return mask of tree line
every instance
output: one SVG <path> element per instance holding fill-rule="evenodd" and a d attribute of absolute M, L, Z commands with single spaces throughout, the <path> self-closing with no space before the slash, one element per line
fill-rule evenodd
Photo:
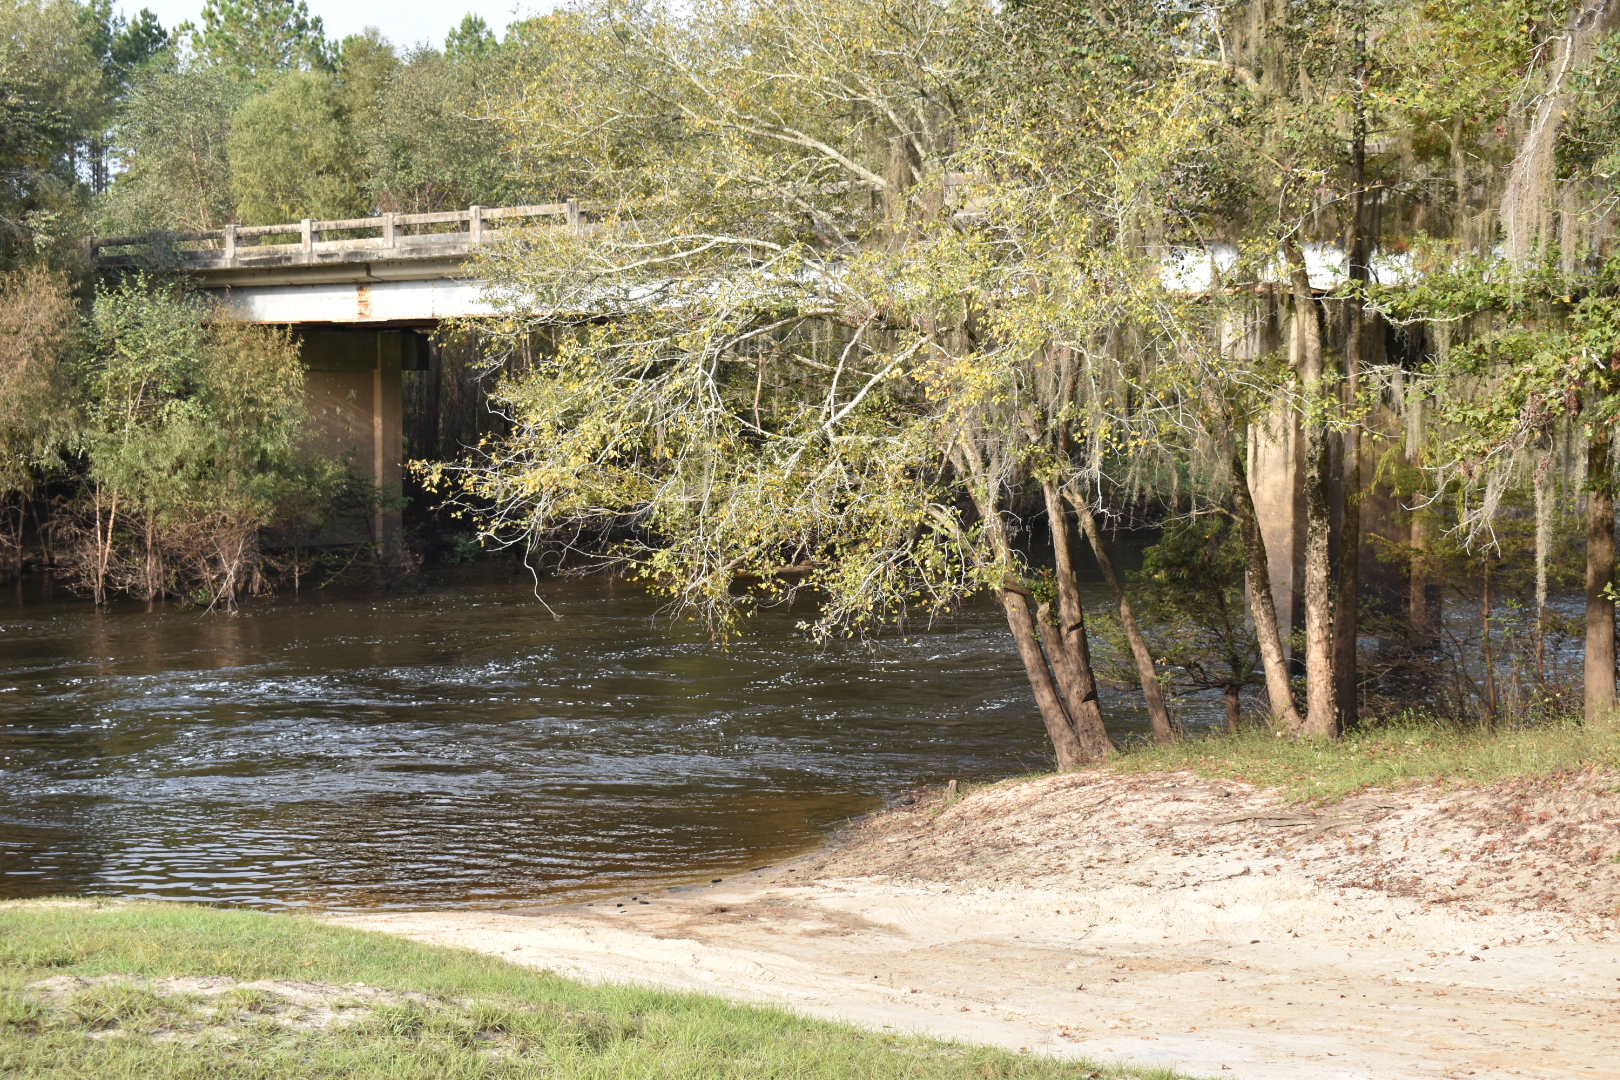
<path fill-rule="evenodd" d="M 298 0 L 210 0 L 198 25 L 168 29 L 64 0 L 6 0 L 5 99 L 35 103 L 6 128 L 5 247 L 11 296 L 38 265 L 66 267 L 88 223 L 120 233 L 575 198 L 594 208 L 586 230 L 531 229 L 482 261 L 506 308 L 473 328 L 501 428 L 466 454 L 420 464 L 420 482 L 476 521 L 481 540 L 560 565 L 606 565 L 639 577 L 726 636 L 761 607 L 812 598 L 811 633 L 854 636 L 946 613 L 982 593 L 999 603 L 1061 767 L 1105 757 L 1114 745 L 1098 682 L 1134 684 L 1159 739 L 1178 738 L 1177 692 L 1217 690 L 1235 723 L 1248 687 L 1280 733 L 1324 739 L 1413 703 L 1488 723 L 1573 708 L 1594 725 L 1615 722 L 1613 423 L 1620 396 L 1620 266 L 1612 249 L 1620 143 L 1620 0 L 1188 0 L 1008 0 L 825 0 L 812 4 L 587 0 L 495 33 L 470 16 L 440 49 L 397 50 L 373 32 L 332 43 Z M 68 461 L 101 535 L 90 442 L 34 433 L 21 441 Z M 1298 537 L 1267 544 L 1278 461 L 1297 471 Z M 1159 536 L 1140 568 L 1114 565 L 1110 534 L 1147 526 Z M 94 315 L 75 323 L 82 355 L 108 355 Z M 150 285 L 105 285 L 94 304 L 134 304 Z M 1580 700 L 1567 685 L 1571 640 L 1582 642 Z M 1584 589 L 1585 614 L 1572 626 L 1557 596 Z M 1298 626 L 1272 590 L 1297 578 Z M 33 478 L 46 458 L 6 452 Z M 1096 567 L 1104 610 L 1081 580 Z M 268 337 L 248 352 L 284 356 Z"/>
<path fill-rule="evenodd" d="M 509 348 L 535 329 L 532 311 L 581 311 L 575 333 L 495 393 L 513 429 L 469 458 L 425 466 L 427 480 L 480 515 L 486 538 L 559 559 L 595 558 L 630 569 L 726 635 L 758 607 L 815 596 L 814 634 L 856 634 L 944 612 L 984 592 L 1000 602 L 1061 768 L 1107 756 L 1113 746 L 1097 683 L 1110 672 L 1138 685 L 1158 739 L 1178 737 L 1165 684 L 1220 688 L 1235 715 L 1242 684 L 1259 682 L 1268 722 L 1285 735 L 1330 739 L 1362 722 L 1365 706 L 1446 705 L 1481 723 L 1573 707 L 1593 726 L 1615 723 L 1612 458 L 1620 299 L 1613 248 L 1620 4 L 1599 0 L 1440 4 L 1417 0 L 1248 0 L 1232 3 L 843 0 L 796 6 L 708 0 L 689 6 L 582 2 L 554 21 L 529 91 L 493 109 L 523 153 L 576 163 L 580 193 L 607 209 L 587 233 L 536 235 L 491 257 L 485 271 L 507 288 Z M 1266 440 L 1298 465 L 1298 547 L 1270 546 L 1256 493 L 1274 481 Z M 1584 626 L 1570 627 L 1551 598 L 1567 575 L 1572 506 L 1585 514 Z M 1142 524 L 1166 530 L 1139 573 L 1112 566 L 1107 531 Z M 1556 674 L 1568 634 L 1584 640 L 1584 694 L 1573 704 Z M 1297 568 L 1301 618 L 1280 621 L 1272 586 Z M 1102 576 L 1107 611 L 1087 611 L 1080 574 L 1086 550 Z M 1466 613 L 1437 619 L 1432 587 L 1451 584 Z M 1120 646 L 1099 671 L 1097 633 Z M 1371 590 L 1364 569 L 1406 588 Z M 1382 501 L 1376 529 L 1363 529 L 1363 511 Z"/>
<path fill-rule="evenodd" d="M 197 23 L 165 28 L 149 10 L 125 19 L 105 0 L 2 0 L 0 9 L 0 372 L 0 575 L 14 574 L 26 560 L 63 572 L 100 602 L 121 594 L 226 603 L 301 573 L 300 548 L 376 493 L 361 492 L 340 466 L 303 451 L 302 370 L 292 336 L 219 323 L 183 282 L 160 276 L 97 280 L 82 254 L 88 236 L 206 229 L 231 222 L 254 223 L 519 200 L 533 190 L 510 160 L 496 124 L 477 119 L 485 94 L 513 83 L 515 56 L 479 18 L 469 15 L 442 45 L 399 51 L 373 31 L 332 42 L 301 0 L 208 0 Z"/>

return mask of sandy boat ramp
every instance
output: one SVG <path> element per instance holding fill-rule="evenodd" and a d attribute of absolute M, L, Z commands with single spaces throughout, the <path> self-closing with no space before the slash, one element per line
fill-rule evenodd
<path fill-rule="evenodd" d="M 1304 808 L 1232 780 L 1088 773 L 997 785 L 954 800 L 926 798 L 859 823 L 826 851 L 709 885 L 520 911 L 387 912 L 333 915 L 336 922 L 489 953 L 586 980 L 631 982 L 787 1006 L 810 1015 L 894 1030 L 990 1043 L 1051 1055 L 1174 1067 L 1194 1076 L 1265 1080 L 1402 1080 L 1422 1078 L 1620 1078 L 1620 777 L 1597 772 L 1469 789 L 1415 788 Z"/>

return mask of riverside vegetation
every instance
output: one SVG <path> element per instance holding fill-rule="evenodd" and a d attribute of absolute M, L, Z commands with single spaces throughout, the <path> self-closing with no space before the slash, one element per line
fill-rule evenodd
<path fill-rule="evenodd" d="M 299 453 L 296 342 L 270 331 L 225 328 L 161 274 L 91 283 L 77 253 L 85 235 L 577 197 L 593 208 L 589 230 L 532 230 L 482 262 L 505 304 L 499 317 L 446 330 L 445 363 L 412 392 L 436 411 L 417 447 L 420 493 L 487 546 L 520 548 L 537 567 L 606 567 L 638 578 L 726 638 L 762 606 L 813 597 L 812 634 L 863 635 L 949 612 L 970 595 L 995 596 L 1061 768 L 1115 752 L 1097 680 L 1135 684 L 1160 743 L 1178 739 L 1177 694 L 1222 693 L 1234 728 L 1249 704 L 1286 736 L 1325 740 L 1413 706 L 1486 727 L 1570 712 L 1612 737 L 1615 709 L 1612 425 L 1620 405 L 1620 290 L 1612 178 L 1620 153 L 1620 0 L 1530 0 L 1445 6 L 1421 0 L 1262 0 L 1189 4 L 835 0 L 786 7 L 729 0 L 682 5 L 586 0 L 496 32 L 471 15 L 441 47 L 400 51 L 373 32 L 332 42 L 301 0 L 208 0 L 196 25 L 118 16 L 104 0 L 4 0 L 0 8 L 7 184 L 1 194 L 0 501 L 6 559 L 64 571 L 100 601 L 121 592 L 226 603 L 270 585 L 332 513 L 341 470 Z M 1269 445 L 1300 461 L 1298 558 L 1264 538 L 1254 492 L 1272 482 Z M 1109 532 L 1140 527 L 1161 537 L 1140 573 L 1112 564 Z M 1299 625 L 1278 617 L 1272 587 L 1298 577 Z M 1079 575 L 1088 558 L 1100 572 L 1105 611 L 1087 610 Z M 1556 601 L 1571 588 L 1585 591 L 1578 619 Z"/>

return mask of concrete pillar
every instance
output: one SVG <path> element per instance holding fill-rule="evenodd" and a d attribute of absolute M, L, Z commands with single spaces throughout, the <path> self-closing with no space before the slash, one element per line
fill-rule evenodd
<path fill-rule="evenodd" d="M 377 542 L 385 561 L 399 554 L 402 535 L 401 506 L 403 465 L 401 369 L 415 345 L 414 335 L 401 331 L 379 330 L 334 331 L 306 331 L 299 335 L 306 369 L 305 400 L 310 419 L 307 446 L 346 462 L 350 471 L 376 489 L 376 504 L 367 516 L 333 524 L 329 543 Z"/>
<path fill-rule="evenodd" d="M 373 438 L 372 478 L 380 497 L 374 516 L 373 533 L 385 558 L 391 562 L 400 554 L 402 541 L 403 459 L 401 375 L 407 336 L 404 332 L 380 332 L 375 335 L 376 343 L 372 404 Z"/>

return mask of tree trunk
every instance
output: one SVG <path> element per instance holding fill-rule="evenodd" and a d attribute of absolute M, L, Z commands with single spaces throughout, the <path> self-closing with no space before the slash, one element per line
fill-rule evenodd
<path fill-rule="evenodd" d="M 1184 736 L 1183 727 L 1170 715 L 1152 655 L 1122 584 L 1106 548 L 1094 515 L 1086 502 L 1071 491 L 1067 493 L 1068 501 L 1073 507 L 1102 574 L 1114 597 L 1121 625 L 1134 660 L 1155 741 L 1162 744 L 1175 741 Z"/>
<path fill-rule="evenodd" d="M 1364 99 L 1367 70 L 1366 45 L 1366 0 L 1358 2 L 1355 49 L 1356 81 L 1353 103 L 1352 166 L 1349 234 L 1347 238 L 1348 274 L 1352 288 L 1346 303 L 1345 388 L 1350 427 L 1344 435 L 1340 493 L 1343 500 L 1340 535 L 1340 574 L 1334 610 L 1334 663 L 1336 722 L 1341 729 L 1355 726 L 1358 714 L 1358 681 L 1359 596 L 1361 539 L 1361 423 L 1359 417 L 1359 376 L 1363 353 L 1364 313 L 1362 290 L 1367 282 L 1367 242 L 1365 226 L 1366 148 L 1367 125 Z"/>
<path fill-rule="evenodd" d="M 1303 254 L 1297 242 L 1291 239 L 1283 244 L 1284 256 L 1290 269 L 1296 330 L 1301 345 L 1298 380 L 1304 414 L 1306 536 L 1304 558 L 1305 654 L 1306 666 L 1306 714 L 1298 732 L 1312 738 L 1332 738 L 1338 733 L 1333 616 L 1333 579 L 1331 563 L 1331 517 L 1329 501 L 1329 444 L 1326 420 L 1326 364 L 1320 327 Z"/>
<path fill-rule="evenodd" d="M 159 592 L 155 535 L 155 516 L 148 512 L 144 532 L 145 560 L 145 599 L 149 604 L 157 598 Z"/>
<path fill-rule="evenodd" d="M 1430 602 L 1428 564 L 1431 539 L 1429 512 L 1426 508 L 1420 507 L 1411 511 L 1409 526 L 1409 538 L 1410 560 L 1408 572 L 1408 616 L 1409 630 L 1414 643 L 1422 647 L 1428 647 L 1437 632 L 1438 613 Z"/>
<path fill-rule="evenodd" d="M 1610 729 L 1616 726 L 1615 701 L 1615 604 L 1610 594 L 1615 568 L 1615 527 L 1611 461 L 1611 433 L 1599 418 L 1594 417 L 1588 447 L 1587 469 L 1588 511 L 1584 677 L 1584 720 L 1589 727 Z"/>
<path fill-rule="evenodd" d="M 1550 488 L 1552 457 L 1550 451 L 1538 461 L 1534 477 L 1534 602 L 1536 619 L 1535 640 L 1536 681 L 1544 684 L 1546 680 L 1546 639 L 1550 621 L 1550 611 L 1548 605 L 1548 566 L 1551 542 L 1551 495 Z"/>
<path fill-rule="evenodd" d="M 1053 544 L 1058 603 L 1055 615 L 1049 605 L 1042 605 L 1040 612 L 1046 649 L 1080 743 L 1094 761 L 1109 756 L 1113 751 L 1100 708 L 1074 559 L 1073 537 L 1060 494 L 1054 485 L 1043 482 L 1042 490 L 1048 512 L 1050 535 Z"/>
<path fill-rule="evenodd" d="M 1360 426 L 1358 422 L 1346 433 L 1344 443 L 1343 480 L 1344 501 L 1340 534 L 1340 571 L 1333 614 L 1335 701 L 1338 725 L 1343 728 L 1354 726 L 1357 720 L 1359 705 L 1358 643 L 1359 635 L 1359 598 L 1361 533 L 1360 510 Z M 1350 376 L 1352 395 L 1356 380 Z"/>
<path fill-rule="evenodd" d="M 1302 724 L 1294 701 L 1287 657 L 1283 649 L 1274 596 L 1272 591 L 1269 563 L 1241 453 L 1234 442 L 1229 444 L 1233 497 L 1233 513 L 1239 527 L 1246 555 L 1246 596 L 1255 630 L 1267 692 L 1271 723 L 1278 730 L 1295 731 Z"/>
<path fill-rule="evenodd" d="M 1060 593 L 1065 607 L 1064 629 L 1051 622 L 1043 641 L 1031 593 L 1010 576 L 1017 562 L 993 488 L 986 484 L 974 500 L 999 571 L 1008 575 L 997 592 L 1055 754 L 1058 770 L 1067 771 L 1109 755 L 1113 749 L 1103 729 L 1093 681 L 1088 692 L 1080 685 L 1076 670 L 1090 676 L 1089 654 L 1085 649 L 1085 627 L 1073 575 L 1059 572 Z M 956 452 L 958 467 L 968 477 L 983 477 L 990 473 L 977 447 L 963 439 Z M 1054 544 L 1064 565 L 1073 571 L 1066 544 L 1058 544 L 1059 534 L 1054 531 Z M 1065 648 L 1065 638 L 1078 645 L 1078 654 Z"/>
<path fill-rule="evenodd" d="M 119 501 L 116 492 L 110 497 L 105 532 L 102 531 L 101 507 L 101 488 L 97 486 L 94 497 L 97 537 L 97 549 L 95 554 L 93 591 L 94 603 L 99 606 L 107 604 L 107 580 L 113 548 Z"/>
<path fill-rule="evenodd" d="M 1482 558 L 1481 599 L 1480 603 L 1481 623 L 1481 652 L 1484 681 L 1483 710 L 1485 726 L 1488 730 L 1495 730 L 1499 708 L 1499 698 L 1492 633 L 1491 560 L 1489 553 L 1484 551 Z"/>
<path fill-rule="evenodd" d="M 1094 760 L 1081 743 L 1041 645 L 1029 597 L 1021 591 L 1005 588 L 1000 591 L 999 597 L 1045 727 L 1054 750 L 1059 771 L 1070 771 Z"/>
<path fill-rule="evenodd" d="M 1223 694 L 1225 709 L 1225 725 L 1227 734 L 1237 734 L 1240 726 L 1241 712 L 1241 686 L 1229 683 L 1223 689 Z"/>

